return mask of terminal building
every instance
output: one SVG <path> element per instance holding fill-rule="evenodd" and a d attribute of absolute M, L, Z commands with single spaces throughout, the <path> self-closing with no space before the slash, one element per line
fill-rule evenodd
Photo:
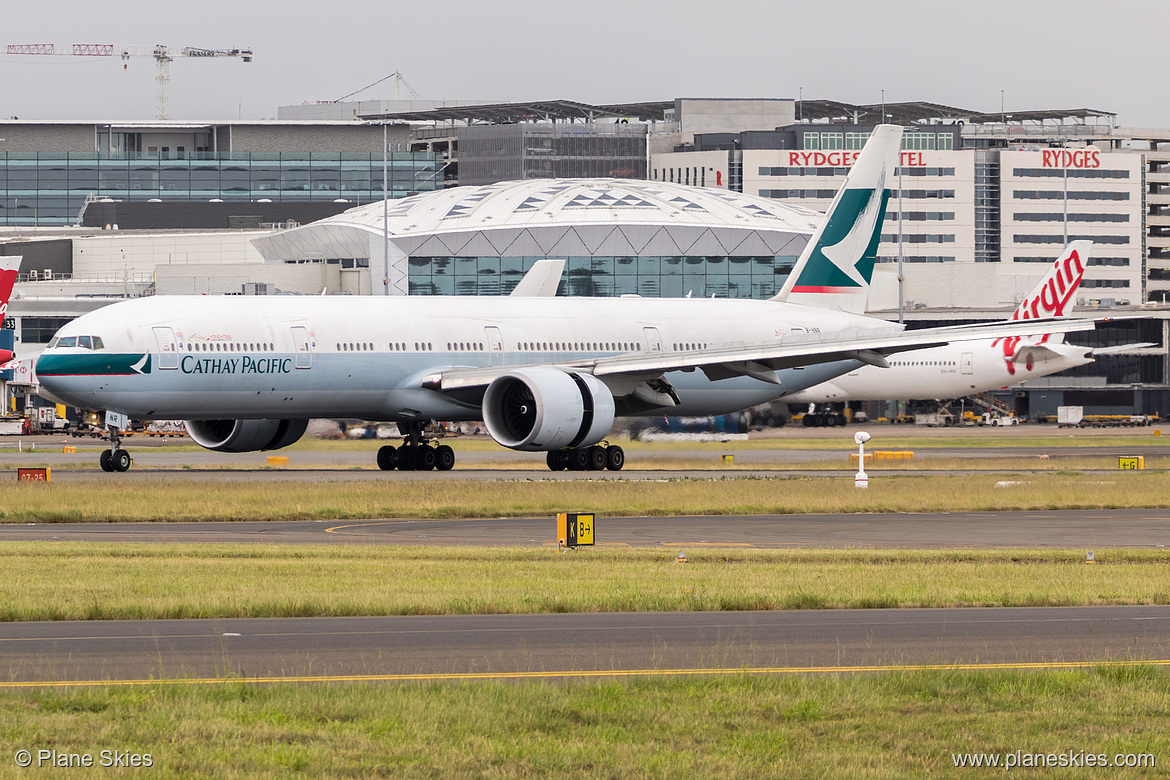
<path fill-rule="evenodd" d="M 61 121 L 5 120 L 0 121 L 0 227 L 35 228 L 81 224 L 85 208 L 94 202 L 227 204 L 359 204 L 382 200 L 384 192 L 394 199 L 443 187 L 441 165 L 433 153 L 409 150 L 409 128 L 404 125 L 384 126 L 349 121 L 193 123 L 165 121 L 108 123 Z M 389 152 L 382 154 L 383 138 L 387 136 Z M 387 182 L 383 188 L 384 157 Z"/>
<path fill-rule="evenodd" d="M 392 294 L 433 295 L 506 295 L 537 259 L 551 257 L 567 259 L 560 294 L 604 297 L 631 294 L 653 297 L 711 296 L 741 298 L 767 298 L 779 291 L 821 216 L 802 207 L 719 190 L 703 190 L 675 184 L 619 179 L 541 179 L 452 188 L 399 200 L 384 212 L 381 204 L 359 207 L 314 223 L 256 238 L 252 243 L 269 263 L 298 263 L 306 256 L 327 258 L 381 275 Z"/>
<path fill-rule="evenodd" d="M 906 301 L 934 308 L 993 307 L 1028 292 L 1017 288 L 1014 280 L 1038 275 L 1034 266 L 1016 264 L 1047 264 L 1067 241 L 1083 238 L 1095 242 L 1082 296 L 1109 305 L 1137 305 L 1145 300 L 1146 214 L 1146 164 L 1142 153 L 1122 148 L 1119 139 L 1093 143 L 1107 133 L 1091 124 L 1062 125 L 1042 123 L 1068 120 L 1063 111 L 1038 115 L 1039 126 L 1025 128 L 1029 133 L 1044 131 L 1049 139 L 985 138 L 985 132 L 960 120 L 906 128 L 901 164 L 889 206 L 879 256 L 880 262 L 911 264 L 904 273 Z M 651 156 L 651 180 L 730 189 L 824 211 L 839 187 L 873 126 L 832 123 L 805 123 L 769 131 L 696 135 L 691 145 Z M 898 309 L 896 274 L 879 274 L 871 307 L 877 310 Z M 1161 298 L 1161 279 L 1151 285 L 1152 298 Z M 1096 118 L 1102 112 L 1085 112 L 1079 120 Z"/>

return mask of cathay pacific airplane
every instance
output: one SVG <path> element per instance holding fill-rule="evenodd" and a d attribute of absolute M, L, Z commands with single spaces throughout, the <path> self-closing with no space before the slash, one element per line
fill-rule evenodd
<path fill-rule="evenodd" d="M 298 441 L 312 417 L 397 421 L 406 441 L 400 447 L 382 446 L 376 460 L 382 469 L 451 469 L 455 452 L 423 435 L 428 421 L 484 420 L 491 436 L 502 445 L 522 451 L 545 451 L 550 469 L 619 469 L 625 463 L 622 448 L 604 443 L 616 416 L 721 414 L 743 409 L 829 380 L 860 362 L 885 366 L 889 355 L 961 340 L 1028 335 L 1038 328 L 1017 322 L 903 332 L 901 326 L 851 312 L 806 306 L 808 295 L 851 296 L 871 272 L 900 146 L 901 128 L 883 125 L 875 130 L 781 292 L 772 300 L 605 298 L 555 298 L 536 290 L 527 297 L 420 296 L 416 297 L 150 297 L 114 304 L 77 318 L 59 331 L 35 365 L 43 393 L 59 402 L 105 413 L 112 446 L 100 458 L 104 470 L 125 471 L 133 462 L 119 441 L 127 419 L 182 419 L 195 442 L 220 452 L 275 450 Z M 1044 324 L 1043 333 L 1092 329 L 1091 320 Z"/>
<path fill-rule="evenodd" d="M 1063 334 L 1044 334 L 1032 337 L 1007 337 L 959 343 L 909 353 L 889 362 L 889 369 L 859 366 L 827 382 L 785 395 L 781 400 L 813 404 L 858 400 L 919 399 L 950 400 L 1054 373 L 1093 362 L 1093 349 L 1063 343 Z M 1011 319 L 1018 320 L 1068 316 L 1075 306 L 1074 296 L 1082 280 L 1092 245 L 1091 241 L 1076 241 L 1069 244 L 1041 280 L 1014 312 Z"/>

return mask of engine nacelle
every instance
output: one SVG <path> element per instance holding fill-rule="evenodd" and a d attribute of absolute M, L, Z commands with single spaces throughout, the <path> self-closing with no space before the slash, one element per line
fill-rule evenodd
<path fill-rule="evenodd" d="M 538 367 L 516 370 L 499 376 L 488 386 L 483 399 L 483 417 L 489 432 L 495 441 L 510 448 L 528 451 L 545 451 L 592 445 L 604 439 L 612 427 L 615 416 L 614 396 L 603 383 L 591 374 L 568 372 L 553 368 Z"/>
<path fill-rule="evenodd" d="M 307 429 L 308 419 L 255 419 L 241 420 L 227 419 L 223 420 L 207 420 L 185 421 L 186 429 L 193 440 L 202 447 L 215 451 L 239 453 L 278 449 L 291 445 L 300 439 Z"/>

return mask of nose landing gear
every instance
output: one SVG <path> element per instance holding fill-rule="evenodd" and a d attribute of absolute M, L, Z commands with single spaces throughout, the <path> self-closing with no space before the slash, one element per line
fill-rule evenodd
<path fill-rule="evenodd" d="M 110 449 L 102 451 L 99 461 L 101 468 L 107 472 L 127 472 L 134 461 L 126 450 L 120 448 L 121 438 L 119 429 L 113 426 L 109 426 L 111 445 Z"/>

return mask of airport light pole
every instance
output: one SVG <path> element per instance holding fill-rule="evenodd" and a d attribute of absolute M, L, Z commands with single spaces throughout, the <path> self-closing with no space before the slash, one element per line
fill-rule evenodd
<path fill-rule="evenodd" d="M 865 447 L 865 443 L 871 439 L 870 434 L 864 431 L 859 431 L 855 434 L 854 441 L 859 446 L 858 457 L 858 462 L 859 469 L 855 477 L 855 488 L 864 489 L 868 488 L 868 476 L 864 469 Z"/>
<path fill-rule="evenodd" d="M 902 177 L 901 152 L 899 150 L 898 183 L 899 192 L 898 199 L 898 209 L 899 213 L 898 224 L 898 283 L 899 305 L 899 324 L 904 323 L 904 289 L 903 264 L 904 260 L 903 251 L 903 197 L 902 192 L 903 188 Z"/>
<path fill-rule="evenodd" d="M 1063 236 L 1064 244 L 1066 247 L 1069 241 L 1068 228 L 1068 164 L 1063 165 Z M 1062 154 L 1062 162 L 1064 162 Z"/>
<path fill-rule="evenodd" d="M 382 123 L 383 129 L 383 258 L 384 274 L 383 279 L 384 295 L 389 296 L 390 292 L 388 249 L 388 127 L 385 119 Z"/>

